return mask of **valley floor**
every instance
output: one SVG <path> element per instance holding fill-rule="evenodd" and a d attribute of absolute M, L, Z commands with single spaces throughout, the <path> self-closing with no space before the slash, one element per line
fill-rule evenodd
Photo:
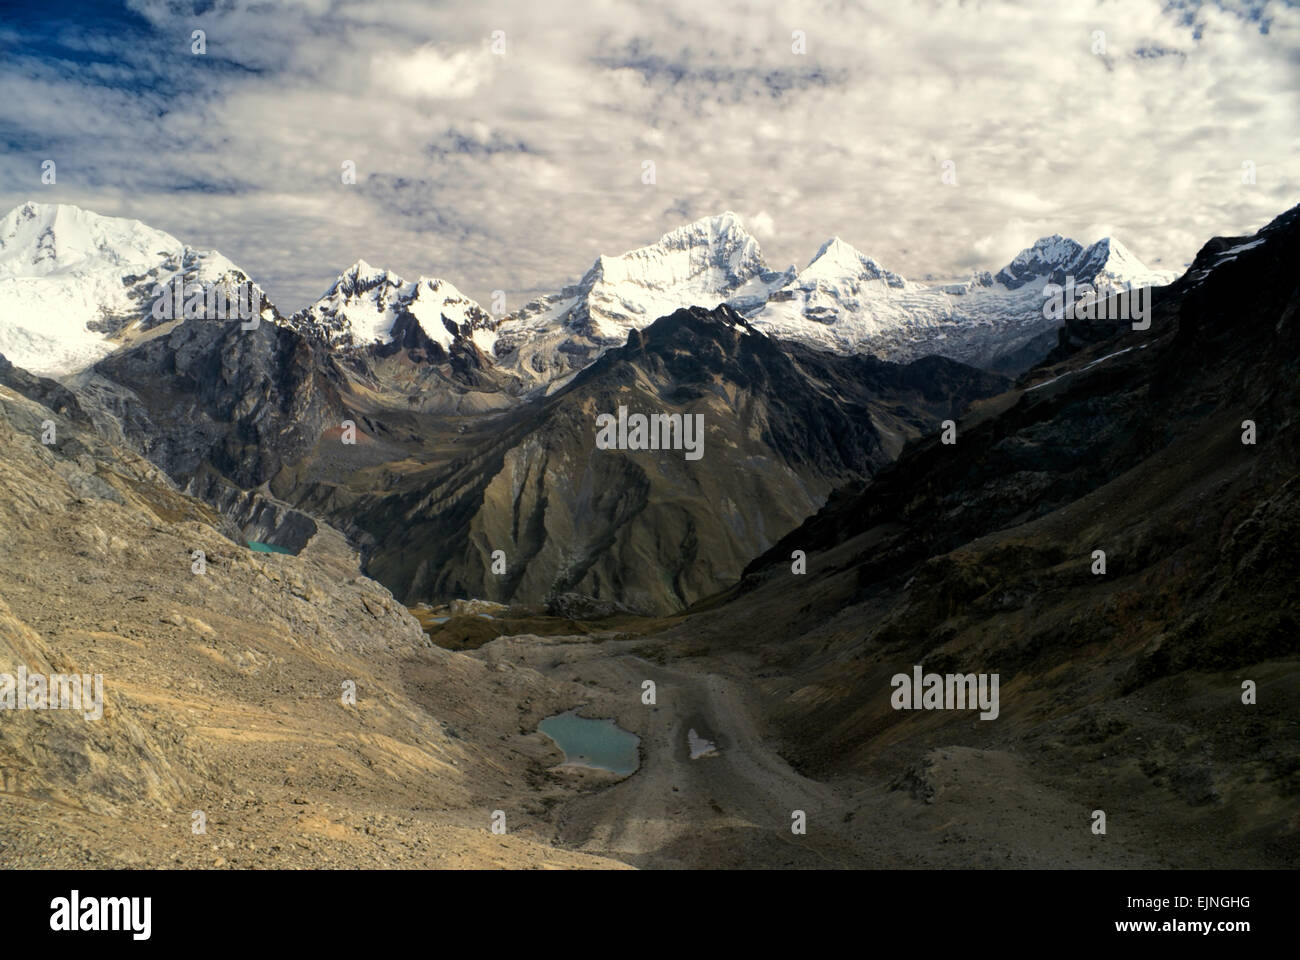
<path fill-rule="evenodd" d="M 1035 746 L 1014 742 L 986 750 L 963 745 L 906 748 L 911 761 L 818 780 L 803 775 L 783 758 L 770 695 L 736 662 L 714 657 L 672 659 L 653 637 L 595 631 L 585 636 L 505 635 L 465 654 L 430 648 L 394 658 L 381 655 L 364 685 L 383 699 L 355 717 L 298 696 L 230 707 L 216 690 L 181 687 L 154 695 L 130 689 L 134 712 L 167 731 L 184 714 L 195 724 L 181 737 L 195 762 L 189 789 L 169 805 L 125 803 L 97 811 L 8 783 L 0 820 L 0 860 L 8 867 L 315 868 L 839 868 L 1120 868 L 1277 866 L 1251 850 L 1229 850 L 1203 827 L 1189 827 L 1186 801 L 1140 791 L 1110 807 L 1110 836 L 1093 837 L 1081 799 L 1112 775 L 1102 763 L 1067 768 L 1041 759 Z M 543 717 L 575 707 L 588 717 L 610 717 L 640 737 L 640 769 L 629 778 L 564 764 L 561 751 L 535 728 Z M 717 746 L 716 754 L 691 759 L 690 730 Z M 495 810 L 505 812 L 508 831 L 496 836 L 489 826 Z M 193 811 L 205 811 L 206 834 L 192 833 Z M 105 648 L 125 636 L 100 633 L 91 642 Z M 646 680 L 654 682 L 654 704 L 641 702 Z M 806 833 L 790 829 L 796 811 L 803 811 Z"/>
<path fill-rule="evenodd" d="M 1038 744 L 1011 742 L 992 748 L 916 745 L 897 774 L 888 765 L 822 781 L 800 775 L 781 755 L 770 698 L 733 661 L 690 658 L 658 665 L 642 655 L 660 649 L 643 639 L 544 638 L 525 636 L 497 639 L 478 650 L 486 661 L 534 669 L 556 681 L 587 686 L 582 715 L 611 718 L 641 737 L 641 769 L 609 787 L 558 801 L 551 815 L 557 838 L 567 849 L 620 860 L 642 868 L 1203 868 L 1281 865 L 1215 837 L 1186 799 L 1125 783 L 1104 765 L 1050 759 Z M 1093 836 L 1085 797 L 1105 794 L 1112 822 L 1107 837 Z M 718 755 L 691 760 L 687 735 L 692 728 L 718 746 Z M 642 683 L 655 681 L 655 705 L 641 703 Z M 791 832 L 794 811 L 805 813 L 806 834 Z M 1144 714 L 1147 705 L 1139 698 L 1128 708 Z"/>

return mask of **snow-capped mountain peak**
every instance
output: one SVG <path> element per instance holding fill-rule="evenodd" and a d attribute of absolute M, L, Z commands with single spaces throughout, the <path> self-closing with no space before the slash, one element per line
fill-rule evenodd
<path fill-rule="evenodd" d="M 151 314 L 157 291 L 181 274 L 187 284 L 221 284 L 229 294 L 234 285 L 249 281 L 248 276 L 220 253 L 190 248 L 173 236 L 134 219 L 103 216 L 69 204 L 28 202 L 13 209 L 0 222 L 0 352 L 15 364 L 40 375 L 55 376 L 79 371 L 158 324 Z M 278 316 L 254 283 L 255 302 L 263 319 L 274 321 Z"/>
<path fill-rule="evenodd" d="M 713 308 L 755 276 L 766 270 L 757 240 L 746 231 L 739 216 L 730 212 L 703 218 L 664 234 L 656 243 L 615 256 L 600 256 L 581 282 L 589 306 L 597 306 L 586 318 L 574 317 L 578 322 L 589 321 L 596 335 L 625 339 L 628 329 L 645 325 L 638 320 L 670 303 L 669 312 L 684 304 Z M 681 302 L 683 297 L 693 298 L 689 304 Z M 650 321 L 663 314 L 655 313 Z"/>
<path fill-rule="evenodd" d="M 946 297 L 931 295 L 837 236 L 824 242 L 806 267 L 774 292 L 763 303 L 748 311 L 755 327 L 770 336 L 836 352 L 860 352 L 865 345 L 883 343 L 892 336 L 921 337 L 928 328 L 952 314 Z"/>
<path fill-rule="evenodd" d="M 804 281 L 817 280 L 839 281 L 849 277 L 861 282 L 881 280 L 890 286 L 902 289 L 906 282 L 902 276 L 886 269 L 873 259 L 838 237 L 833 237 L 824 242 L 808 265 L 798 276 Z"/>
<path fill-rule="evenodd" d="M 1148 267 L 1130 250 L 1116 238 L 1105 237 L 1090 245 L 1071 266 L 1077 278 L 1082 276 L 1095 286 L 1134 287 L 1168 284 L 1177 276 L 1174 271 L 1154 270 Z"/>
<path fill-rule="evenodd" d="M 360 258 L 348 268 L 341 273 L 326 295 L 338 293 L 348 296 L 382 285 L 396 287 L 404 285 L 405 281 L 390 270 L 375 267 Z"/>
<path fill-rule="evenodd" d="M 1078 259 L 1084 249 L 1082 245 L 1075 241 L 1057 234 L 1037 240 L 1032 246 L 1023 250 L 995 275 L 995 280 L 1009 289 L 1017 289 L 1025 284 L 1051 274 L 1066 267 Z"/>
<path fill-rule="evenodd" d="M 293 316 L 290 321 L 301 329 L 308 330 L 333 347 L 342 348 L 385 345 L 406 334 L 412 320 L 433 343 L 448 352 L 458 338 L 472 339 L 479 349 L 491 353 L 496 337 L 490 315 L 448 281 L 424 276 L 409 282 L 388 269 L 375 267 L 359 259 L 338 277 L 321 299 Z"/>
<path fill-rule="evenodd" d="M 552 381 L 586 365 L 611 346 L 624 343 L 628 334 L 685 305 L 712 308 L 725 301 L 750 319 L 756 329 L 774 337 L 837 352 L 872 352 L 884 358 L 903 361 L 934 353 L 977 364 L 987 364 L 1003 353 L 1019 352 L 1026 358 L 1050 343 L 1055 322 L 1043 316 L 1043 285 L 1073 276 L 1078 284 L 1143 285 L 1167 282 L 1171 277 L 1148 269 L 1120 243 L 1110 237 L 1087 247 L 1059 234 L 1041 238 L 1020 253 L 995 276 L 986 271 L 950 283 L 913 283 L 836 235 L 824 242 L 803 270 L 777 273 L 766 268 L 759 245 L 735 213 L 726 212 L 690 223 L 664 234 L 657 242 L 618 256 L 600 256 L 578 284 L 530 303 L 500 322 L 497 351 L 501 364 L 527 380 Z"/>
<path fill-rule="evenodd" d="M 62 272 L 153 264 L 168 256 L 179 256 L 185 246 L 175 237 L 132 219 L 104 217 L 69 204 L 48 204 L 29 201 L 15 208 L 0 221 L 0 277 L 40 277 Z"/>
<path fill-rule="evenodd" d="M 735 212 L 728 211 L 699 219 L 665 233 L 654 243 L 616 256 L 600 255 L 578 283 L 558 293 L 534 300 L 500 321 L 497 351 L 502 363 L 527 380 L 549 381 L 586 365 L 604 350 L 625 343 L 629 334 L 682 307 L 697 306 L 712 309 L 723 303 L 762 304 L 770 292 L 789 280 L 792 275 L 768 270 L 758 242 Z"/>
<path fill-rule="evenodd" d="M 1071 239 L 1056 234 L 1040 239 L 1032 246 L 1023 250 L 997 274 L 995 279 L 1010 291 L 1038 281 L 1060 283 L 1072 275 L 1077 283 L 1107 284 L 1113 286 L 1133 286 L 1156 285 L 1170 282 L 1175 274 L 1165 271 L 1151 270 L 1117 239 L 1105 237 L 1086 247 Z"/>
<path fill-rule="evenodd" d="M 764 266 L 758 241 L 745 228 L 742 218 L 733 212 L 727 211 L 720 214 L 702 218 L 664 234 L 656 244 L 626 253 L 623 259 L 637 255 L 650 258 L 661 256 L 668 251 L 689 249 L 701 253 L 707 249 L 706 260 L 713 265 L 726 266 L 737 276 L 751 274 Z"/>
<path fill-rule="evenodd" d="M 1173 275 L 1150 270 L 1119 242 L 1110 237 L 1088 246 L 1055 233 L 1023 250 L 993 278 L 986 271 L 957 282 L 916 284 L 886 269 L 836 236 L 826 242 L 799 276 L 772 293 L 765 303 L 748 312 L 755 327 L 774 337 L 838 352 L 871 352 L 887 360 L 905 361 L 929 354 L 938 354 L 978 365 L 994 365 L 1000 356 L 1016 355 L 1015 364 L 1028 364 L 1051 348 L 1058 322 L 1043 316 L 1044 286 L 1073 276 L 1076 283 L 1125 287 L 1168 283 Z"/>
<path fill-rule="evenodd" d="M 766 335 L 836 352 L 870 352 L 897 361 L 936 353 L 984 366 L 1010 351 L 1026 359 L 1054 336 L 1054 322 L 1043 316 L 1043 286 L 1074 276 L 1076 284 L 1139 286 L 1170 282 L 1172 273 L 1150 270 L 1118 240 L 1108 236 L 1086 247 L 1058 233 L 1038 239 L 993 276 L 986 272 L 944 283 L 911 282 L 836 235 L 825 241 L 802 270 L 771 271 L 756 240 L 737 213 L 726 211 L 668 230 L 656 242 L 616 255 L 599 255 L 578 282 L 496 320 L 447 280 L 422 276 L 410 282 L 392 271 L 359 259 L 340 274 L 320 299 L 285 321 L 259 292 L 262 318 L 292 325 L 337 349 L 378 349 L 386 357 L 401 347 L 439 363 L 472 346 L 525 383 L 556 385 L 631 334 L 682 307 L 714 308 L 726 302 Z M 0 218 L 0 351 L 16 364 L 46 375 L 77 371 L 164 322 L 149 315 L 158 287 L 174 278 L 227 285 L 249 278 L 218 252 L 193 250 L 172 236 L 135 220 L 101 216 L 70 205 L 27 202 Z"/>

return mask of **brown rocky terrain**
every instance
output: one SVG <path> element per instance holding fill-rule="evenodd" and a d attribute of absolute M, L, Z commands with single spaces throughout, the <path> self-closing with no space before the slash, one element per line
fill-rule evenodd
<path fill-rule="evenodd" d="M 580 867 L 618 864 L 554 847 L 547 805 L 585 788 L 580 778 L 547 772 L 562 756 L 534 727 L 544 713 L 567 706 L 574 693 L 532 671 L 491 665 L 431 645 L 412 616 L 383 587 L 361 575 L 343 538 L 323 525 L 300 556 L 256 554 L 229 538 L 230 526 L 205 504 L 182 494 L 147 460 L 105 443 L 12 390 L 0 389 L 0 672 L 103 674 L 103 719 L 89 721 L 71 710 L 0 711 L 0 863 L 10 867 L 376 867 Z M 489 830 L 492 810 L 506 811 L 508 832 L 499 836 Z M 51 418 L 57 425 L 57 443 L 41 445 L 41 423 Z M 343 682 L 355 683 L 355 707 L 341 702 Z M 206 554 L 206 573 L 191 572 L 196 549 Z M 206 834 L 191 832 L 195 810 L 206 816 Z"/>

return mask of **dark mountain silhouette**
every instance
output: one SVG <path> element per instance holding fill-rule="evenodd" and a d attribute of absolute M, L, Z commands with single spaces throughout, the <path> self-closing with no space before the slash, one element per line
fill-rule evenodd
<path fill-rule="evenodd" d="M 1293 816 L 1300 767 L 1293 722 L 1300 688 L 1297 635 L 1300 605 L 1300 294 L 1292 265 L 1300 254 L 1300 207 L 1250 237 L 1216 238 L 1205 245 L 1186 274 L 1159 294 L 1149 331 L 1116 321 L 1068 321 L 1049 363 L 1030 372 L 1014 390 L 978 404 L 961 420 L 952 446 L 927 434 L 869 479 L 839 488 L 823 508 L 751 563 L 735 588 L 696 605 L 684 643 L 694 655 L 735 656 L 767 664 L 769 710 L 787 758 L 816 777 L 870 771 L 926 796 L 943 789 L 942 776 L 971 776 L 979 761 L 970 750 L 945 767 L 932 751 L 949 745 L 1002 751 L 1038 765 L 1036 780 L 1080 797 L 1081 817 L 1094 808 L 1138 810 L 1130 842 L 1200 844 L 1197 855 L 1243 843 L 1254 863 L 1294 863 L 1298 853 Z M 890 678 L 918 663 L 935 672 L 999 673 L 1002 685 L 1001 717 L 986 724 L 961 711 L 933 713 L 923 722 L 890 706 Z M 806 551 L 808 575 L 791 573 L 794 550 Z M 1258 704 L 1242 703 L 1245 681 L 1259 685 Z"/>

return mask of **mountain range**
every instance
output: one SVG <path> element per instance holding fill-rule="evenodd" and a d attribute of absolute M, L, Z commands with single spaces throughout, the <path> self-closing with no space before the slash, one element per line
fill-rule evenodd
<path fill-rule="evenodd" d="M 410 281 L 360 260 L 345 270 L 318 301 L 288 316 L 282 315 L 257 286 L 262 318 L 300 330 L 340 352 L 404 347 L 435 366 L 460 353 L 472 368 L 493 367 L 500 384 L 514 383 L 514 393 L 550 383 L 581 369 L 610 347 L 625 344 L 628 334 L 681 307 L 729 305 L 770 337 L 843 354 L 867 353 L 898 362 L 935 354 L 997 370 L 998 360 L 1033 343 L 1044 344 L 1035 360 L 1046 354 L 1059 321 L 1044 319 L 1042 285 L 1073 275 L 1078 283 L 1159 285 L 1173 280 L 1173 273 L 1149 270 L 1117 240 L 1106 238 L 1086 247 L 1058 235 L 1040 240 L 999 270 L 941 284 L 909 281 L 837 237 L 826 241 L 804 269 L 771 270 L 739 216 L 729 212 L 682 226 L 648 247 L 597 259 L 578 282 L 496 318 L 445 279 L 422 277 Z M 74 374 L 156 326 L 149 314 L 153 288 L 179 274 L 189 283 L 241 283 L 251 278 L 221 254 L 194 249 L 135 220 L 103 217 L 73 206 L 25 202 L 0 222 L 0 352 L 23 368 L 42 375 Z M 1017 362 L 1022 370 L 1031 365 L 1028 353 Z"/>
<path fill-rule="evenodd" d="M 465 595 L 532 603 L 571 591 L 661 614 L 679 608 L 728 585 L 748 561 L 817 508 L 837 485 L 880 469 L 911 439 L 1003 385 L 1002 379 L 920 351 L 902 369 L 877 360 L 864 344 L 818 340 L 828 317 L 797 321 L 785 337 L 770 316 L 784 290 L 837 299 L 844 313 L 830 325 L 847 331 L 868 312 L 897 306 L 862 277 L 874 267 L 839 244 L 827 246 L 804 273 L 768 271 L 756 241 L 733 214 L 706 218 L 620 257 L 601 257 L 576 285 L 496 319 L 444 279 L 408 281 L 358 260 L 312 305 L 286 317 L 253 284 L 261 325 L 158 318 L 152 294 L 179 276 L 186 284 L 233 286 L 252 280 L 218 253 L 195 250 L 136 221 L 101 217 L 75 207 L 26 203 L 0 224 L 0 351 L 16 369 L 58 378 L 102 434 L 142 452 L 179 484 L 237 520 L 246 537 L 296 551 L 326 522 L 344 530 L 363 551 L 365 565 L 409 603 Z M 631 403 L 635 409 L 707 417 L 708 463 L 650 465 L 623 450 L 593 456 L 590 424 L 597 411 Z M 508 559 L 506 575 L 489 574 L 498 550 Z M 357 424 L 357 444 L 340 442 L 347 423 Z M 721 514 L 700 508 L 703 503 L 732 504 Z M 745 517 L 742 502 L 760 507 Z"/>
<path fill-rule="evenodd" d="M 874 476 L 912 442 L 989 395 L 1056 346 L 1062 320 L 1045 317 L 1042 286 L 1066 278 L 1139 284 L 1165 281 L 1111 239 L 1086 247 L 1058 236 L 1041 240 L 999 271 L 945 284 L 914 283 L 836 238 L 827 241 L 804 269 L 770 270 L 755 239 L 732 212 L 699 220 L 620 257 L 600 257 L 576 284 L 496 318 L 444 279 L 401 277 L 358 260 L 312 305 L 285 316 L 244 272 L 217 253 L 193 250 L 162 231 L 66 206 L 25 203 L 0 223 L 0 351 L 15 368 L 58 380 L 102 435 L 137 450 L 237 524 L 247 539 L 298 552 L 328 523 L 361 549 L 364 568 L 408 604 L 466 597 L 531 604 L 574 593 L 644 613 L 669 614 L 729 586 L 752 560 L 814 513 L 836 488 Z M 703 419 L 704 462 L 594 449 L 593 422 L 619 409 Z M 261 324 L 159 318 L 153 309 L 152 292 L 179 276 L 187 284 L 252 285 Z"/>

